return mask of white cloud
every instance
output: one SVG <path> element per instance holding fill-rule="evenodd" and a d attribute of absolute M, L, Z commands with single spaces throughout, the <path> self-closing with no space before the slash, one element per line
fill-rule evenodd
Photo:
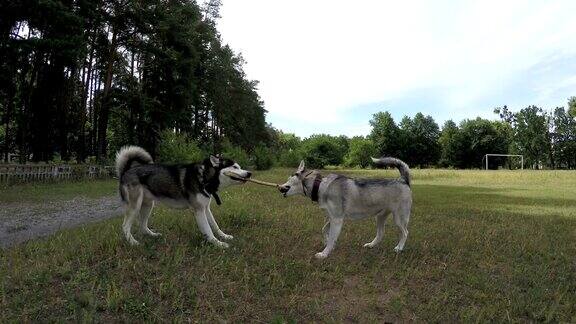
<path fill-rule="evenodd" d="M 326 126 L 345 123 L 350 111 L 363 104 L 393 100 L 406 96 L 419 89 L 439 89 L 449 110 L 473 109 L 475 103 L 510 85 L 518 75 L 554 55 L 576 55 L 576 20 L 572 17 L 576 9 L 576 1 L 409 1 L 306 1 L 224 0 L 219 25 L 224 41 L 242 53 L 247 62 L 245 69 L 249 77 L 260 81 L 260 93 L 277 127 L 282 128 L 282 120 L 294 122 L 310 119 Z M 541 94 L 554 93 L 554 89 L 545 86 Z M 424 111 L 434 116 L 435 111 Z"/>

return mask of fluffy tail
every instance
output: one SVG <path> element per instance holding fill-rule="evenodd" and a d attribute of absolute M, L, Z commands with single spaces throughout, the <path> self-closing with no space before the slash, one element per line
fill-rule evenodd
<path fill-rule="evenodd" d="M 411 184 L 410 170 L 407 164 L 399 159 L 390 157 L 382 157 L 384 158 L 375 159 L 377 158 L 372 158 L 373 163 L 378 166 L 392 166 L 398 168 L 402 178 L 409 187 Z"/>
<path fill-rule="evenodd" d="M 118 178 L 121 178 L 125 172 L 129 170 L 135 162 L 141 165 L 154 163 L 149 153 L 142 148 L 137 146 L 124 146 L 117 152 L 116 156 L 116 160 L 115 164 Z"/>

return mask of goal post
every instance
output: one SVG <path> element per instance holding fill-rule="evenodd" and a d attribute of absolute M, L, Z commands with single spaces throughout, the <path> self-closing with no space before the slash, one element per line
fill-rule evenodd
<path fill-rule="evenodd" d="M 485 159 L 485 169 L 488 170 L 489 168 L 489 157 L 519 157 L 521 160 L 521 168 L 523 171 L 524 167 L 524 160 L 523 155 L 507 154 L 485 154 L 483 158 L 482 157 L 482 161 L 483 163 Z"/>

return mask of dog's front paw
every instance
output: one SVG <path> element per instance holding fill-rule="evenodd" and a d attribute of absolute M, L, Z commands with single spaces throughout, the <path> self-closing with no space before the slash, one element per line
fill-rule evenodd
<path fill-rule="evenodd" d="M 368 243 L 364 244 L 363 247 L 366 248 L 372 248 L 376 245 L 371 242 Z"/>
<path fill-rule="evenodd" d="M 128 241 L 131 246 L 138 246 L 139 244 L 139 242 L 133 238 L 130 238 Z"/>
<path fill-rule="evenodd" d="M 234 237 L 231 235 L 226 234 L 222 233 L 221 237 L 225 240 L 232 240 Z"/>
<path fill-rule="evenodd" d="M 394 252 L 399 253 L 402 251 L 402 248 L 398 246 L 397 246 L 394 248 Z"/>
<path fill-rule="evenodd" d="M 320 253 L 316 253 L 315 256 L 316 258 L 320 260 L 325 259 L 328 255 L 329 254 L 322 252 L 318 252 Z"/>
<path fill-rule="evenodd" d="M 158 237 L 162 236 L 162 234 L 157 232 L 150 231 L 148 234 L 153 237 Z"/>
<path fill-rule="evenodd" d="M 215 245 L 220 248 L 226 249 L 229 248 L 229 244 L 221 241 L 213 241 L 215 242 L 211 242 Z"/>

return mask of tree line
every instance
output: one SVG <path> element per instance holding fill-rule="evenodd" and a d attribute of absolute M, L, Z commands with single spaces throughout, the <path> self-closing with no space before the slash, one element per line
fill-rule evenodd
<path fill-rule="evenodd" d="M 451 120 L 446 121 L 441 129 L 432 117 L 417 112 L 414 117 L 405 116 L 398 124 L 388 111 L 375 113 L 370 121 L 371 131 L 367 137 L 360 136 L 349 138 L 344 136 L 316 135 L 301 139 L 293 134 L 287 134 L 277 131 L 273 141 L 273 146 L 278 158 L 278 164 L 286 166 L 296 166 L 300 159 L 305 159 L 309 165 L 320 168 L 329 165 L 342 165 L 350 167 L 368 167 L 371 163 L 370 156 L 392 156 L 400 158 L 413 167 L 484 168 L 484 154 L 523 154 L 526 168 L 551 168 L 576 169 L 576 96 L 568 100 L 568 109 L 559 106 L 550 112 L 532 105 L 514 112 L 506 106 L 494 109 L 500 120 L 495 121 L 481 118 L 463 120 L 458 124 Z M 489 158 L 489 168 L 520 168 L 520 160 L 502 157 Z"/>
<path fill-rule="evenodd" d="M 312 166 L 340 165 L 365 167 L 370 165 L 370 156 L 396 156 L 415 167 L 482 168 L 482 157 L 487 153 L 523 154 L 528 168 L 576 168 L 576 97 L 569 99 L 567 110 L 562 107 L 549 111 L 533 105 L 515 112 L 505 106 L 494 109 L 500 121 L 477 118 L 456 123 L 450 120 L 441 127 L 431 117 L 418 113 L 412 117 L 406 116 L 398 123 L 385 111 L 375 114 L 370 121 L 371 133 L 364 138 L 316 134 L 304 139 L 275 129 L 265 121 L 266 110 L 257 92 L 258 82 L 247 78 L 243 70 L 244 59 L 222 41 L 215 24 L 219 16 L 220 0 L 209 0 L 201 6 L 191 0 L 154 1 L 104 0 L 16 0 L 0 2 L 0 160 L 7 160 L 9 154 L 16 154 L 20 162 L 61 160 L 65 161 L 109 163 L 117 149 L 126 144 L 141 145 L 162 161 L 173 162 L 197 159 L 209 153 L 222 153 L 261 170 L 273 165 L 294 166 L 303 158 Z M 515 167 L 513 160 L 490 158 L 490 167 Z"/>
<path fill-rule="evenodd" d="M 266 123 L 264 105 L 257 92 L 257 81 L 249 80 L 243 70 L 244 59 L 222 41 L 215 22 L 219 15 L 220 0 L 211 0 L 201 6 L 190 0 L 157 1 L 101 0 L 22 0 L 0 2 L 0 152 L 5 161 L 10 153 L 17 153 L 21 162 L 31 161 L 50 161 L 56 158 L 66 161 L 84 162 L 90 158 L 106 164 L 120 146 L 127 144 L 140 144 L 156 156 L 165 131 L 181 135 L 196 142 L 205 152 L 218 152 L 225 139 L 250 153 L 259 145 L 268 145 L 271 139 L 270 128 Z"/>

